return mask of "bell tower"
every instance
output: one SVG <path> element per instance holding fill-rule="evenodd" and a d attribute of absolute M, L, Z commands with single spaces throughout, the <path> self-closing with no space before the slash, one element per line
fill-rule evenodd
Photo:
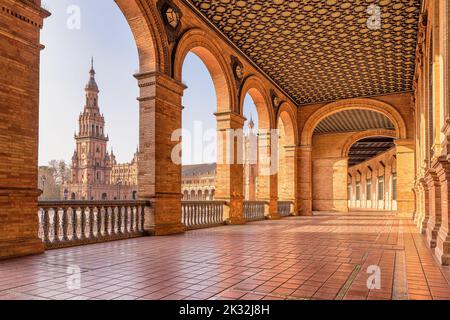
<path fill-rule="evenodd" d="M 79 128 L 77 133 L 75 133 L 76 148 L 72 160 L 72 183 L 80 185 L 82 189 L 78 191 L 79 199 L 91 200 L 99 198 L 95 193 L 95 186 L 100 185 L 109 184 L 112 166 L 112 161 L 107 149 L 107 145 L 109 138 L 105 134 L 105 120 L 99 109 L 99 91 L 95 76 L 94 64 L 92 58 L 91 63 L 91 68 L 89 72 L 89 80 L 85 87 L 85 104 L 83 112 L 79 115 Z"/>

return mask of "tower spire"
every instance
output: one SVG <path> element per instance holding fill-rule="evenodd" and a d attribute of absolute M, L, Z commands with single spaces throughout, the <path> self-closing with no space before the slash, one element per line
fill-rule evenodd
<path fill-rule="evenodd" d="M 254 128 L 254 124 L 252 116 L 252 114 L 251 112 L 249 124 L 249 128 L 252 130 Z"/>
<path fill-rule="evenodd" d="M 90 78 L 86 86 L 86 90 L 91 91 L 93 91 L 98 93 L 98 87 L 95 78 L 96 73 L 94 69 L 94 59 L 92 55 L 91 60 L 91 67 L 89 72 L 90 76 Z"/>

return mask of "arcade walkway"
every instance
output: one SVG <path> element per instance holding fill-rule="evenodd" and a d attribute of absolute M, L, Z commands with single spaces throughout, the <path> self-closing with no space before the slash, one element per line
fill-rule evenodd
<path fill-rule="evenodd" d="M 410 220 L 397 218 L 388 213 L 353 213 L 347 214 L 321 214 L 313 218 L 299 217 L 252 223 L 242 226 L 229 226 L 188 232 L 182 235 L 163 237 L 150 237 L 46 252 L 42 255 L 0 262 L 0 299 L 251 299 L 450 299 L 450 268 L 438 265 Z M 381 268 L 381 290 L 367 290 L 368 266 L 376 265 Z M 81 270 L 81 289 L 73 291 L 67 289 L 68 266 L 79 266 Z"/>

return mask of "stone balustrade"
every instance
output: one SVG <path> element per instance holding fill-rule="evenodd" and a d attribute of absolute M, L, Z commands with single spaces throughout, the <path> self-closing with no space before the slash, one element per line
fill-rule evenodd
<path fill-rule="evenodd" d="M 150 203 L 145 201 L 85 201 L 61 201 L 51 202 L 43 201 L 38 203 L 39 237 L 44 243 L 46 249 L 59 248 L 101 242 L 144 236 L 144 208 L 150 206 Z"/>
<path fill-rule="evenodd" d="M 244 219 L 248 221 L 253 221 L 264 220 L 265 218 L 265 210 L 266 202 L 264 201 L 244 201 Z"/>
<path fill-rule="evenodd" d="M 290 216 L 292 212 L 291 208 L 292 206 L 292 202 L 290 201 L 279 201 L 278 204 L 278 215 L 281 217 L 286 217 Z"/>
<path fill-rule="evenodd" d="M 222 201 L 182 201 L 182 223 L 187 227 L 185 228 L 189 230 L 212 227 L 225 224 L 224 213 L 223 207 L 226 203 Z"/>

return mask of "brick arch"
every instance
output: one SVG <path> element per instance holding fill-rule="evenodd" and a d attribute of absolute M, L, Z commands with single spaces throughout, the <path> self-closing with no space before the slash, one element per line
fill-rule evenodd
<path fill-rule="evenodd" d="M 280 127 L 280 120 L 284 126 L 284 128 L 289 127 L 289 134 L 292 136 L 287 140 L 293 145 L 298 145 L 298 128 L 296 118 L 297 112 L 296 107 L 291 104 L 284 102 L 280 107 L 277 113 L 277 117 L 276 128 L 279 129 Z"/>
<path fill-rule="evenodd" d="M 244 101 L 248 93 L 250 95 L 256 107 L 258 114 L 258 129 L 270 129 L 275 128 L 275 116 L 269 97 L 268 92 L 263 83 L 257 76 L 251 76 L 245 80 L 241 89 L 240 99 L 239 106 L 239 111 L 242 116 L 244 113 Z"/>
<path fill-rule="evenodd" d="M 326 105 L 322 107 L 310 116 L 303 129 L 301 137 L 301 145 L 306 146 L 311 145 L 314 132 L 314 130 L 319 123 L 324 119 L 336 113 L 347 110 L 363 109 L 378 112 L 386 116 L 394 124 L 396 133 L 396 138 L 401 139 L 406 139 L 407 135 L 407 129 L 403 118 L 400 114 L 394 107 L 387 103 L 372 99 L 350 99 L 334 102 Z"/>
<path fill-rule="evenodd" d="M 378 129 L 376 130 L 371 130 L 359 132 L 354 134 L 346 140 L 346 141 L 343 146 L 342 151 L 342 156 L 343 158 L 347 158 L 351 148 L 355 143 L 359 141 L 367 138 L 379 136 L 384 137 L 398 138 L 398 136 L 395 130 L 388 130 Z"/>
<path fill-rule="evenodd" d="M 150 72 L 158 70 L 166 74 L 170 72 L 170 61 L 168 41 L 166 37 L 163 24 L 158 14 L 153 7 L 143 4 L 144 0 L 114 0 L 125 17 L 133 34 L 136 44 L 138 52 L 140 73 Z"/>
<path fill-rule="evenodd" d="M 209 72 L 214 84 L 217 100 L 217 112 L 224 112 L 233 111 L 234 101 L 234 96 L 231 90 L 231 75 L 225 59 L 222 55 L 218 45 L 216 45 L 208 34 L 199 29 L 191 29 L 184 34 L 180 40 L 175 50 L 175 55 L 173 67 L 174 78 L 182 83 L 182 71 L 184 62 L 186 57 L 190 51 L 199 57 L 205 65 Z"/>

